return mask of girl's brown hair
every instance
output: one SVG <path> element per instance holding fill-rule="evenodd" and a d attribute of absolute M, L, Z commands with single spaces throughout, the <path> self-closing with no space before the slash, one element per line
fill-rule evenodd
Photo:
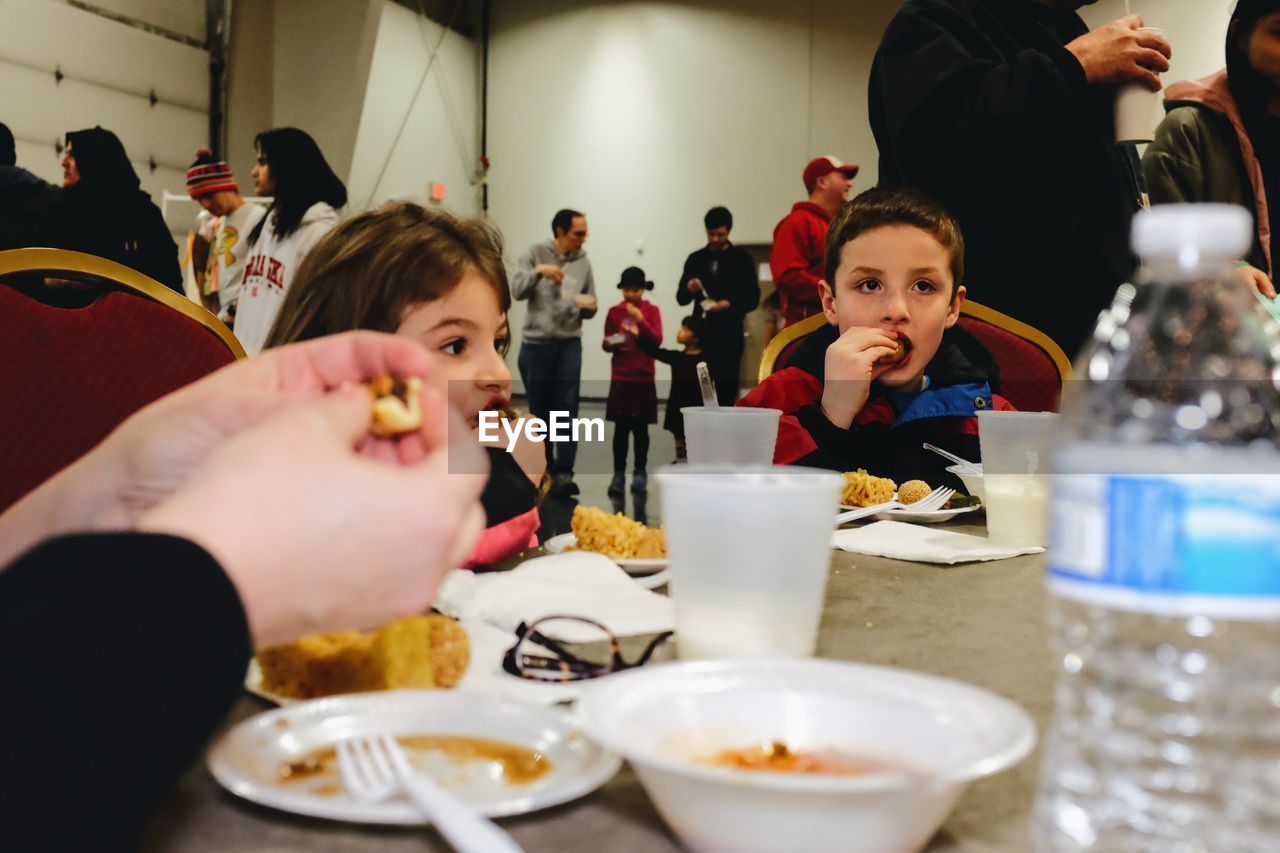
<path fill-rule="evenodd" d="M 457 217 L 447 211 L 405 202 L 390 202 L 380 208 L 349 219 L 327 234 L 305 257 L 289 289 L 265 345 L 271 347 L 355 329 L 396 332 L 408 307 L 444 297 L 473 269 L 493 287 L 504 315 L 511 303 L 500 232 L 484 220 Z"/>

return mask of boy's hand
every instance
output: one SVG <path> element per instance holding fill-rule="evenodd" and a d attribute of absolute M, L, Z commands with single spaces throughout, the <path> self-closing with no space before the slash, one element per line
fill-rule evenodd
<path fill-rule="evenodd" d="M 851 327 L 828 347 L 825 358 L 824 390 L 821 405 L 823 413 L 832 424 L 842 429 L 848 429 L 867 401 L 871 382 L 892 367 L 892 364 L 876 364 L 877 360 L 893 356 L 897 350 L 898 338 L 896 333 L 882 329 L 866 327 Z"/>

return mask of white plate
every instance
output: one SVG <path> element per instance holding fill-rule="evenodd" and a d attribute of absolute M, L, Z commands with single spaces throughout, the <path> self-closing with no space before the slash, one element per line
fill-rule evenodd
<path fill-rule="evenodd" d="M 343 792 L 336 768 L 301 781 L 283 782 L 277 777 L 281 766 L 346 737 L 382 732 L 398 735 L 461 735 L 499 740 L 532 749 L 546 756 L 552 763 L 549 773 L 527 784 L 508 783 L 495 761 L 477 759 L 457 764 L 438 752 L 410 752 L 410 758 L 440 784 L 490 818 L 521 814 L 570 801 L 593 791 L 617 773 L 621 759 L 588 740 L 563 712 L 532 705 L 502 701 L 467 692 L 443 691 L 403 691 L 327 697 L 265 712 L 238 724 L 222 736 L 208 752 L 208 766 L 215 779 L 230 792 L 259 804 L 298 814 L 361 823 L 413 825 L 428 823 L 413 804 L 398 798 L 375 804 L 360 803 Z"/>
<path fill-rule="evenodd" d="M 634 577 L 651 574 L 667 567 L 668 562 L 666 558 L 652 559 L 624 558 L 609 558 Z M 544 543 L 545 550 L 551 554 L 563 553 L 577 544 L 576 536 L 570 531 L 550 538 Z"/>
<path fill-rule="evenodd" d="M 971 506 L 922 512 L 908 509 L 892 509 L 876 514 L 874 518 L 907 522 L 927 523 L 937 523 L 949 520 L 960 514 L 974 511 L 981 508 L 980 506 Z"/>

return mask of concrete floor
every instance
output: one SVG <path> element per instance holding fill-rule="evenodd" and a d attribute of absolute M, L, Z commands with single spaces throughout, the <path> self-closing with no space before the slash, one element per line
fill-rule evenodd
<path fill-rule="evenodd" d="M 612 447 L 613 423 L 607 423 L 603 442 L 580 442 L 575 467 L 575 479 L 581 493 L 573 497 L 549 494 L 540 507 L 542 526 L 539 532 L 540 539 L 544 541 L 551 536 L 569 531 L 573 510 L 579 503 L 613 512 L 620 512 L 643 523 L 655 526 L 661 523 L 659 491 L 652 475 L 675 460 L 674 437 L 658 423 L 649 427 L 650 445 L 648 468 L 650 482 L 647 492 L 636 493 L 630 492 L 630 482 L 633 471 L 633 449 L 629 447 L 626 473 L 627 489 L 625 495 L 615 498 L 606 493 L 613 473 Z M 579 417 L 604 417 L 604 401 L 584 401 L 580 407 Z M 527 403 L 518 400 L 516 406 L 527 411 Z M 664 402 L 660 405 L 659 422 L 662 416 Z"/>

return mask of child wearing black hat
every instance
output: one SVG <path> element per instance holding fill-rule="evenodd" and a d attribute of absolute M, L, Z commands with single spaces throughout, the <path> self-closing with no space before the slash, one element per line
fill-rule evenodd
<path fill-rule="evenodd" d="M 622 273 L 618 286 L 624 299 L 609 310 L 605 323 L 603 349 L 612 354 L 611 381 L 606 407 L 606 419 L 615 423 L 613 443 L 614 475 L 608 490 L 612 496 L 624 492 L 626 458 L 630 436 L 634 436 L 635 462 L 631 488 L 634 493 L 647 490 L 648 426 L 657 422 L 657 400 L 654 359 L 641 350 L 639 341 L 656 346 L 663 340 L 660 309 L 644 298 L 645 292 L 653 289 L 653 282 L 646 280 L 643 270 L 630 266 Z"/>
<path fill-rule="evenodd" d="M 663 423 L 666 430 L 672 433 L 675 439 L 677 462 L 687 462 L 682 407 L 702 406 L 703 402 L 696 366 L 699 362 L 707 360 L 702 348 L 706 333 L 706 320 L 700 316 L 690 315 L 682 319 L 676 342 L 682 346 L 682 350 L 664 349 L 644 338 L 637 340 L 641 350 L 653 358 L 671 366 L 671 385 Z"/>

